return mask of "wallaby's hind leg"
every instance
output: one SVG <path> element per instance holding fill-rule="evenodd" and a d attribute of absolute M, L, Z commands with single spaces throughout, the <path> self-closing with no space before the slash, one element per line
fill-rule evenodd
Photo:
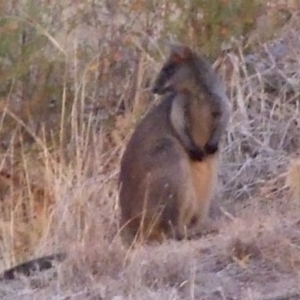
<path fill-rule="evenodd" d="M 195 162 L 187 160 L 181 162 L 180 167 L 175 170 L 178 172 L 169 172 L 167 181 L 160 179 L 155 182 L 153 186 L 153 193 L 149 195 L 152 203 L 160 197 L 165 207 L 160 210 L 160 217 L 156 218 L 157 222 L 156 232 L 163 233 L 164 236 L 168 236 L 180 240 L 186 238 L 196 237 L 207 231 L 210 231 L 211 225 L 209 221 L 208 216 L 211 201 L 215 191 L 217 183 L 218 161 L 218 156 L 214 155 L 200 162 Z"/>
<path fill-rule="evenodd" d="M 181 201 L 179 204 L 179 211 L 176 234 L 176 238 L 179 239 L 187 238 L 189 235 L 190 227 L 194 221 L 194 217 L 197 212 L 197 202 L 196 193 L 191 178 L 191 174 L 189 169 L 189 173 L 188 176 L 183 177 L 184 182 L 181 187 Z"/>
<path fill-rule="evenodd" d="M 138 240 L 145 241 L 161 241 L 167 237 L 178 239 L 197 237 L 207 230 L 208 213 L 217 182 L 218 159 L 218 155 L 213 155 L 200 162 L 191 161 L 186 157 L 175 164 L 171 163 L 163 168 L 159 167 L 153 169 L 151 176 L 145 176 L 134 186 L 139 188 L 137 192 L 132 193 L 133 185 L 130 189 L 131 193 L 130 195 L 135 204 L 132 208 L 130 216 L 126 215 L 122 222 L 125 226 L 128 223 L 129 234 L 131 237 L 130 241 Z"/>
<path fill-rule="evenodd" d="M 140 240 L 162 240 L 166 236 L 176 236 L 178 213 L 178 203 L 183 200 L 181 196 L 182 178 L 186 178 L 184 174 L 189 166 L 187 158 L 180 159 L 180 157 L 174 162 L 174 156 L 165 158 L 163 168 L 161 165 L 157 166 L 153 163 L 151 172 L 144 176 L 135 177 L 137 182 L 127 181 L 120 194 L 124 202 L 131 204 L 131 209 L 127 211 L 127 206 L 122 205 L 122 216 L 121 227 L 128 227 L 123 230 L 131 232 L 127 235 L 135 236 Z"/>
<path fill-rule="evenodd" d="M 192 210 L 191 215 L 189 218 L 190 222 L 188 232 L 187 230 L 188 237 L 198 236 L 207 231 L 215 231 L 216 229 L 209 220 L 208 215 L 212 198 L 216 189 L 217 184 L 218 168 L 218 155 L 213 155 L 200 162 L 192 162 L 190 163 L 192 182 L 195 194 L 195 199 L 194 204 L 191 208 Z"/>

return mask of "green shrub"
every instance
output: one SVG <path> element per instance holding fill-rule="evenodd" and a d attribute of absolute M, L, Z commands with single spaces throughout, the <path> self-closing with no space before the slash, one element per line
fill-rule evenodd
<path fill-rule="evenodd" d="M 222 42 L 229 41 L 231 37 L 238 37 L 247 35 L 255 27 L 256 19 L 260 6 L 257 1 L 239 0 L 173 0 L 179 13 L 179 17 L 173 18 L 168 20 L 167 24 L 170 31 L 176 34 L 180 40 L 200 47 L 210 57 L 215 58 L 219 53 Z"/>

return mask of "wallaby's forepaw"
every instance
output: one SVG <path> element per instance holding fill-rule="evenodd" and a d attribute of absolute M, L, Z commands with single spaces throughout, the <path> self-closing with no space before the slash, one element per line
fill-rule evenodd
<path fill-rule="evenodd" d="M 189 150 L 188 155 L 189 153 L 189 158 L 194 161 L 202 161 L 204 159 L 205 155 L 204 151 L 201 149 L 192 149 L 194 150 Z"/>
<path fill-rule="evenodd" d="M 205 153 L 208 154 L 215 154 L 219 149 L 218 144 L 213 144 L 207 143 L 205 146 Z"/>

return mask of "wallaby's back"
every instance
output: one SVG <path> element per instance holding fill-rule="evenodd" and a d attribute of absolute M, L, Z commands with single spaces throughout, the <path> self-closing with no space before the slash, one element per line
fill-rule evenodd
<path fill-rule="evenodd" d="M 144 118 L 137 127 L 130 140 L 122 157 L 120 175 L 120 186 L 121 226 L 127 225 L 134 235 L 139 232 L 143 237 L 150 239 L 166 231 L 166 235 L 177 222 L 178 214 L 178 202 L 182 192 L 178 187 L 182 184 L 182 175 L 188 168 L 188 162 L 186 154 L 182 146 L 173 135 L 173 129 L 169 121 L 169 117 L 173 96 L 170 95 L 157 106 L 152 109 Z"/>

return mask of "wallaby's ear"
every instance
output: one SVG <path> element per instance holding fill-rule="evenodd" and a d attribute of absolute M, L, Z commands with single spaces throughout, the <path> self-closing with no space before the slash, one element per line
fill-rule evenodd
<path fill-rule="evenodd" d="M 179 44 L 171 44 L 169 45 L 170 49 L 170 58 L 173 62 L 178 63 L 180 63 L 187 60 L 191 57 L 192 53 L 192 50 L 187 46 Z"/>

